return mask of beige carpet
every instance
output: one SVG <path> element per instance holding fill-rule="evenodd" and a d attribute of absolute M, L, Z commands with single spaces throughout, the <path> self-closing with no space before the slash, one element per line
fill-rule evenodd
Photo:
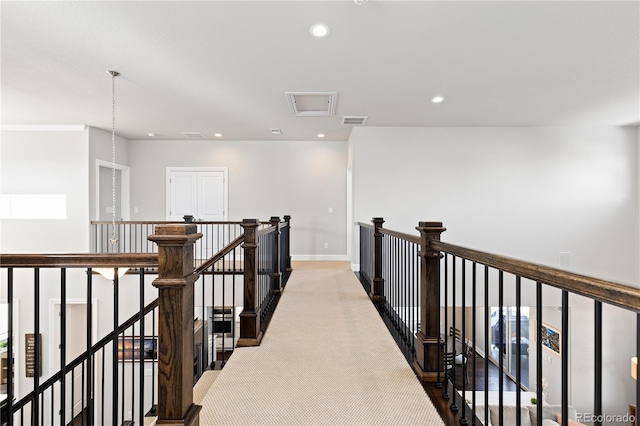
<path fill-rule="evenodd" d="M 200 423 L 204 425 L 319 425 L 323 424 L 384 425 L 443 425 L 442 421 L 357 280 L 345 261 L 329 265 L 310 262 L 296 265 L 260 347 L 237 349 L 202 400 Z"/>

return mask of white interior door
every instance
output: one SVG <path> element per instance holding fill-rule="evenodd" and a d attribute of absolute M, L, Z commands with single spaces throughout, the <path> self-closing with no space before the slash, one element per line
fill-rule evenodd
<path fill-rule="evenodd" d="M 184 215 L 192 215 L 197 222 L 219 222 L 227 220 L 227 207 L 228 193 L 226 168 L 167 168 L 167 184 L 168 192 L 167 219 L 171 221 L 182 221 Z M 222 248 L 225 240 L 223 227 L 213 224 L 199 224 L 199 232 L 203 233 L 203 238 L 196 243 L 195 252 L 196 259 L 208 259 Z"/>

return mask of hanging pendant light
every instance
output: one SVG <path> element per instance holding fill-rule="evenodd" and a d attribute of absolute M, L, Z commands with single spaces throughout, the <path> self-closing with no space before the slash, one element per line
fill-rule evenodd
<path fill-rule="evenodd" d="M 115 246 L 118 242 L 118 238 L 116 230 L 116 158 L 115 126 L 115 78 L 121 74 L 116 71 L 108 70 L 107 73 L 111 75 L 112 81 L 112 235 L 111 233 L 110 243 Z"/>

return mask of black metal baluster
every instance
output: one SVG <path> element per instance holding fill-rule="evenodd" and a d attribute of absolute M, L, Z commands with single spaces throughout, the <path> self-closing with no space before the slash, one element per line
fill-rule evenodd
<path fill-rule="evenodd" d="M 225 342 L 226 327 L 225 325 L 227 320 L 226 317 L 226 296 L 225 292 L 226 286 L 226 274 L 222 273 L 222 304 L 223 308 L 222 313 L 222 325 L 223 329 L 222 338 L 222 354 L 221 369 L 226 365 L 225 356 L 226 345 Z M 235 325 L 235 320 L 234 318 L 232 324 Z M 233 308 L 232 311 L 233 313 Z"/>
<path fill-rule="evenodd" d="M 489 383 L 489 357 L 491 349 L 490 347 L 489 332 L 490 318 L 491 310 L 489 304 L 489 268 L 486 264 L 484 267 L 484 304 L 485 308 L 484 329 L 485 354 L 484 361 L 485 374 L 484 379 L 484 423 L 485 425 L 489 423 L 488 395 Z"/>
<path fill-rule="evenodd" d="M 518 413 L 516 417 L 516 426 L 521 426 L 520 408 L 521 406 L 521 337 L 521 277 L 516 275 L 516 413 Z"/>
<path fill-rule="evenodd" d="M 140 325 L 141 347 L 143 349 L 141 352 L 141 358 L 139 372 L 139 409 L 138 407 L 139 415 L 139 425 L 144 425 L 144 387 L 145 389 L 144 382 L 144 363 L 142 354 L 144 351 L 144 345 L 146 333 L 145 322 L 145 312 L 144 314 L 145 302 L 144 269 L 140 267 L 139 274 L 139 285 L 140 289 L 139 298 L 139 321 Z M 151 363 L 156 362 L 153 358 L 154 348 L 152 347 L 152 358 Z M 152 345 L 155 341 L 152 335 Z"/>
<path fill-rule="evenodd" d="M 71 374 L 71 414 L 70 419 L 72 423 L 74 422 L 75 418 L 75 408 L 74 404 L 75 398 L 75 368 L 77 368 L 78 367 L 73 367 L 70 372 Z"/>
<path fill-rule="evenodd" d="M 152 396 L 151 401 L 151 409 L 149 413 L 150 416 L 157 416 L 156 392 L 155 377 L 156 362 L 151 362 L 152 371 L 151 378 L 152 382 L 151 387 Z M 152 336 L 154 336 L 154 343 L 156 336 L 156 307 L 152 311 Z M 157 348 L 153 348 L 156 350 L 157 352 Z"/>
<path fill-rule="evenodd" d="M 54 408 L 55 404 L 55 385 L 53 384 L 50 389 L 51 389 L 50 408 L 50 418 L 52 423 L 56 422 L 55 421 L 55 412 Z"/>
<path fill-rule="evenodd" d="M 472 357 L 473 384 L 472 385 L 472 410 L 475 417 L 476 407 L 476 394 L 477 384 L 476 373 L 477 369 L 476 360 L 476 350 L 477 344 L 476 340 L 477 336 L 477 321 L 476 317 L 477 313 L 477 265 L 475 261 L 472 264 L 472 332 L 472 350 L 470 353 Z"/>
<path fill-rule="evenodd" d="M 236 317 L 237 317 L 235 313 L 236 309 L 235 304 L 236 306 L 236 271 L 237 273 L 236 255 L 238 248 L 235 248 L 232 253 L 233 263 L 232 285 L 232 290 L 233 308 L 234 316 L 232 326 L 232 344 L 231 351 L 235 350 L 236 327 L 235 325 L 236 321 Z"/>
<path fill-rule="evenodd" d="M 594 426 L 603 425 L 599 418 L 603 414 L 602 399 L 602 364 L 603 360 L 602 355 L 602 345 L 603 341 L 602 336 L 602 302 L 596 301 L 594 303 L 594 329 L 595 333 L 594 350 L 594 415 L 595 417 Z"/>
<path fill-rule="evenodd" d="M 448 273 L 449 275 L 448 260 L 449 256 L 445 252 L 444 257 L 444 314 L 445 318 L 444 337 L 444 350 L 446 357 L 449 351 L 449 343 L 448 320 L 448 307 L 449 303 L 448 296 Z M 442 397 L 446 400 L 450 398 L 448 391 L 449 374 L 449 370 L 448 359 L 444 366 L 446 370 L 444 375 L 443 392 Z M 439 332 L 443 332 L 440 329 Z"/>
<path fill-rule="evenodd" d="M 200 364 L 203 370 L 209 365 L 208 352 L 205 348 L 208 337 L 205 332 L 207 323 L 207 319 L 205 301 L 206 284 L 205 277 L 205 272 L 203 272 L 200 277 L 201 287 L 201 314 L 202 326 L 201 330 L 202 342 L 201 361 Z"/>
<path fill-rule="evenodd" d="M 463 371 L 461 372 L 462 380 L 462 392 L 461 396 L 462 416 L 459 423 L 463 425 L 469 424 L 466 418 L 466 413 L 467 409 L 465 401 L 466 397 L 466 377 L 469 372 L 466 371 L 468 367 L 467 362 L 466 343 L 466 259 L 462 258 L 461 260 L 462 264 L 462 274 L 461 281 L 462 285 L 461 296 L 462 300 L 461 323 L 461 338 L 462 342 L 461 357 Z"/>
<path fill-rule="evenodd" d="M 564 290 L 562 292 L 562 335 L 561 337 L 562 341 L 561 345 L 562 379 L 562 419 L 568 419 L 568 376 L 569 372 L 568 368 L 569 342 L 569 320 L 568 316 L 569 296 L 568 291 Z"/>
<path fill-rule="evenodd" d="M 86 374 L 85 361 L 80 363 L 81 373 L 80 396 L 81 400 L 80 413 L 79 412 L 81 426 L 85 425 L 84 421 L 85 415 L 85 393 L 86 389 L 84 385 L 85 385 L 86 381 Z"/>
<path fill-rule="evenodd" d="M 125 381 L 126 359 L 126 354 L 124 342 L 126 341 L 126 329 L 122 329 L 121 333 L 123 341 L 123 361 L 120 367 L 121 378 L 120 383 L 121 388 L 120 397 L 121 410 L 122 422 L 124 423 L 126 415 L 125 406 Z M 132 351 L 130 360 L 132 365 L 136 361 Z M 133 341 L 133 335 L 132 337 L 132 343 Z"/>
<path fill-rule="evenodd" d="M 211 265 L 211 325 L 212 335 L 215 328 L 216 312 L 215 314 L 216 306 L 216 282 L 215 265 Z M 215 351 L 215 356 L 211 357 L 214 359 L 217 359 L 218 351 L 216 347 L 216 343 L 212 337 L 213 345 L 213 351 Z M 216 361 L 211 361 L 211 368 L 215 369 L 216 365 Z M 221 360 L 220 362 L 220 368 L 224 367 Z M 222 355 L 224 358 L 224 351 Z M 222 268 L 224 270 L 224 264 Z"/>
<path fill-rule="evenodd" d="M 452 351 L 454 358 L 452 361 L 451 369 L 452 371 L 452 383 L 453 391 L 452 389 L 453 399 L 451 406 L 450 404 L 450 409 L 455 412 L 459 411 L 456 403 L 457 397 L 457 393 L 455 389 L 456 383 L 456 365 L 455 361 L 456 343 L 456 338 L 455 334 L 451 336 L 453 340 Z M 453 330 L 457 328 L 456 323 L 456 262 L 457 257 L 454 255 L 452 258 L 452 326 Z M 451 335 L 450 330 L 446 330 L 447 333 Z"/>
<path fill-rule="evenodd" d="M 498 289 L 499 297 L 499 317 L 498 321 L 499 335 L 499 425 L 502 426 L 504 423 L 503 407 L 504 377 L 504 358 L 503 351 L 506 347 L 504 332 L 505 333 L 504 327 L 505 325 L 503 320 L 504 312 L 504 274 L 502 270 L 499 270 L 499 291 Z"/>
<path fill-rule="evenodd" d="M 93 355 L 92 346 L 92 271 L 90 267 L 87 272 L 87 306 L 86 310 L 87 314 L 86 323 L 87 331 L 86 329 L 87 371 L 86 393 L 87 399 L 86 415 L 89 425 L 93 425 L 93 409 L 92 386 L 92 367 L 91 363 Z M 84 423 L 84 414 L 82 417 Z"/>
<path fill-rule="evenodd" d="M 543 401 L 542 376 L 542 325 L 542 287 L 542 282 L 536 282 L 536 317 L 537 321 L 536 334 L 536 380 L 537 406 L 537 426 L 541 426 L 543 413 L 542 408 Z"/>
<path fill-rule="evenodd" d="M 136 361 L 134 353 L 132 354 L 131 369 L 131 414 L 130 419 L 132 424 L 134 423 L 135 415 L 135 373 Z M 144 345 L 144 334 L 142 328 L 139 331 L 139 339 L 140 349 L 138 363 L 140 370 L 143 370 L 142 365 L 143 361 Z M 132 326 L 132 343 L 136 344 L 135 343 L 135 322 Z"/>
<path fill-rule="evenodd" d="M 40 371 L 41 359 L 40 354 L 41 350 L 40 333 L 40 269 L 35 267 L 34 272 L 34 355 L 34 382 L 33 387 L 34 391 L 33 406 L 33 415 L 32 419 L 36 420 L 40 418 L 40 407 L 38 397 L 40 390 Z"/>
<path fill-rule="evenodd" d="M 447 371 L 444 372 L 444 380 L 442 377 L 442 373 L 444 362 L 444 352 L 446 352 L 446 346 L 443 348 L 440 335 L 442 330 L 441 317 L 439 312 L 436 316 L 438 335 L 437 354 L 438 366 L 436 388 L 443 388 L 443 382 L 446 382 Z M 445 316 L 446 314 L 446 299 L 447 295 L 446 290 L 447 270 L 445 262 L 444 270 L 445 294 Z M 418 292 L 417 301 L 421 301 L 420 282 L 417 283 Z M 416 303 L 418 307 L 417 317 L 421 319 L 421 311 L 420 302 Z M 438 260 L 441 266 L 443 261 Z M 437 285 L 442 286 L 441 281 Z M 445 261 L 446 263 L 446 255 L 444 255 Z"/>
<path fill-rule="evenodd" d="M 65 267 L 60 270 L 60 356 L 60 373 L 63 377 L 60 381 L 60 425 L 67 425 L 65 407 L 67 392 L 66 388 L 67 366 L 67 291 L 67 271 Z M 91 269 L 87 270 L 87 275 L 91 274 Z"/>
<path fill-rule="evenodd" d="M 7 425 L 12 426 L 14 418 L 13 408 L 14 390 L 14 375 L 13 373 L 14 365 L 13 328 L 14 324 L 13 317 L 13 268 L 8 268 L 7 273 L 7 283 L 8 319 L 8 346 L 7 351 L 8 361 L 7 386 Z"/>
<path fill-rule="evenodd" d="M 105 391 L 106 375 L 105 368 L 106 362 L 103 361 L 101 371 L 101 407 L 101 425 L 105 425 L 105 402 L 106 400 L 105 395 Z M 106 345 L 101 348 L 101 356 L 104 361 L 105 358 L 105 351 Z M 62 401 L 64 402 L 64 397 L 62 397 Z M 60 424 L 66 424 L 64 421 Z M 64 381 L 64 374 L 63 376 L 63 383 Z M 62 411 L 64 412 L 64 408 Z"/>
<path fill-rule="evenodd" d="M 113 339 L 112 346 L 113 344 L 112 353 L 112 390 L 113 394 L 112 413 L 112 421 L 114 425 L 119 424 L 118 417 L 118 370 L 118 355 L 119 325 L 119 286 L 118 269 L 114 267 L 113 290 Z M 124 345 L 122 353 L 124 360 Z"/>

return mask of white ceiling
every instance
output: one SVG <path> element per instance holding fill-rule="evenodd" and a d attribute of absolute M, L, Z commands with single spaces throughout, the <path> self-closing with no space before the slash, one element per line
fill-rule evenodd
<path fill-rule="evenodd" d="M 130 139 L 148 139 L 147 132 L 156 132 L 158 139 L 186 139 L 179 132 L 200 132 L 212 139 L 215 132 L 230 140 L 313 140 L 320 132 L 332 140 L 347 140 L 351 128 L 340 123 L 343 115 L 369 115 L 366 126 L 526 126 L 549 125 L 635 125 L 640 123 L 640 1 L 551 1 L 547 2 L 519 1 L 375 1 L 357 7 L 353 1 L 159 1 L 1 2 L 1 124 L 83 124 L 111 130 L 111 81 L 106 69 L 118 70 L 122 75 L 116 79 L 116 133 Z M 334 92 L 338 92 L 335 117 L 293 117 L 284 92 Z M 314 39 L 308 34 L 310 25 L 324 21 L 332 30 L 326 39 Z M 430 99 L 437 94 L 447 98 L 442 104 L 431 104 Z M 271 135 L 269 128 L 282 128 L 282 136 Z"/>

